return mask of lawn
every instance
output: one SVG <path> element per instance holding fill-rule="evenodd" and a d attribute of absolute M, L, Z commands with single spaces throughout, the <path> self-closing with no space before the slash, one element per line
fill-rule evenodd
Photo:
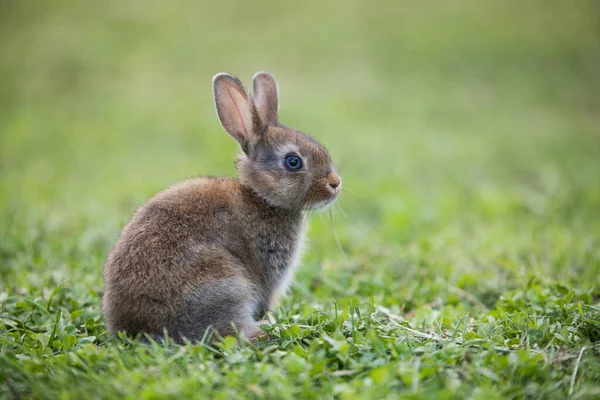
<path fill-rule="evenodd" d="M 168 398 L 420 398 L 600 398 L 600 27 L 597 1 L 370 1 L 146 2 L 131 0 L 100 2 L 0 2 L 0 398 Z M 265 327 L 272 340 L 248 344 L 231 337 L 215 344 L 145 344 L 106 333 L 101 315 L 102 263 L 132 212 L 149 197 L 172 184 L 195 175 L 234 175 L 235 142 L 221 129 L 212 104 L 211 79 L 216 72 L 230 71 L 247 83 L 257 70 L 271 71 L 280 83 L 282 122 L 316 136 L 329 150 L 344 180 L 344 193 L 335 208 L 310 216 L 309 242 L 293 286 Z"/>

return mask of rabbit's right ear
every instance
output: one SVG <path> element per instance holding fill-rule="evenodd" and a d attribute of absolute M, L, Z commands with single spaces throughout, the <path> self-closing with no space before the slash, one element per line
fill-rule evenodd
<path fill-rule="evenodd" d="M 264 72 L 257 72 L 253 79 L 253 92 L 259 114 L 264 124 L 278 126 L 278 88 L 276 80 L 270 73 Z"/>
<path fill-rule="evenodd" d="M 247 153 L 250 145 L 258 140 L 259 136 L 263 130 L 263 125 L 253 100 L 241 82 L 235 77 L 226 73 L 219 73 L 213 79 L 213 88 L 216 110 L 220 121 L 224 129 L 232 136 L 236 139 L 241 146 L 243 151 Z"/>

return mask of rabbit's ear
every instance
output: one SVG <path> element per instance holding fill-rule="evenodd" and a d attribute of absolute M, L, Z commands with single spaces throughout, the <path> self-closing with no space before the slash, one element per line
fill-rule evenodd
<path fill-rule="evenodd" d="M 278 87 L 275 78 L 270 74 L 266 72 L 258 72 L 253 79 L 253 92 L 259 114 L 263 122 L 268 125 L 278 125 Z"/>
<path fill-rule="evenodd" d="M 246 90 L 242 83 L 235 77 L 229 74 L 223 73 L 219 73 L 213 79 L 213 88 L 215 104 L 219 119 L 224 129 L 239 142 L 244 152 L 248 151 L 250 145 L 258 139 L 263 130 L 263 124 L 257 111 L 253 100 Z"/>

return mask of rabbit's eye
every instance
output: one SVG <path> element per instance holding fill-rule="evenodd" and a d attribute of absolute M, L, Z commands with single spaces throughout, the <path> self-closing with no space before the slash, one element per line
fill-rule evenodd
<path fill-rule="evenodd" d="M 285 157 L 284 162 L 284 166 L 289 170 L 299 170 L 302 166 L 302 161 L 299 156 L 298 156 L 294 154 L 290 154 Z"/>

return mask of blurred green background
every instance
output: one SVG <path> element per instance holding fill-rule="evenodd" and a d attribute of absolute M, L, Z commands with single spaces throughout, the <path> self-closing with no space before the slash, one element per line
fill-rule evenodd
<path fill-rule="evenodd" d="M 235 175 L 233 160 L 238 145 L 220 128 L 212 103 L 211 77 L 227 70 L 248 84 L 255 71 L 268 70 L 278 78 L 281 92 L 281 121 L 315 136 L 328 147 L 345 180 L 340 209 L 313 219 L 308 252 L 298 287 L 323 274 L 335 281 L 338 271 L 355 269 L 382 286 L 378 300 L 386 304 L 385 291 L 405 291 L 408 298 L 413 295 L 407 268 L 470 290 L 493 302 L 499 293 L 533 276 L 567 282 L 584 289 L 598 284 L 600 215 L 600 7 L 596 1 L 298 1 L 153 2 L 132 0 L 85 2 L 61 0 L 42 2 L 0 1 L 0 180 L 2 288 L 39 292 L 71 279 L 75 287 L 101 289 L 101 264 L 132 211 L 150 196 L 175 182 L 197 175 Z"/>
<path fill-rule="evenodd" d="M 597 0 L 301 1 L 34 1 L 0 0 L 0 398 L 196 398 L 200 392 L 217 399 L 256 398 L 483 398 L 598 398 L 600 251 L 600 4 Z M 233 159 L 239 148 L 218 123 L 212 100 L 211 79 L 217 72 L 231 72 L 247 83 L 258 70 L 272 71 L 280 83 L 282 122 L 313 135 L 328 148 L 344 180 L 344 193 L 334 209 L 311 217 L 308 246 L 290 293 L 274 311 L 273 342 L 236 348 L 233 337 L 216 353 L 202 346 L 156 348 L 109 338 L 101 318 L 102 264 L 131 213 L 149 197 L 172 184 L 195 175 L 235 175 Z M 430 332 L 443 338 L 422 341 Z"/>

